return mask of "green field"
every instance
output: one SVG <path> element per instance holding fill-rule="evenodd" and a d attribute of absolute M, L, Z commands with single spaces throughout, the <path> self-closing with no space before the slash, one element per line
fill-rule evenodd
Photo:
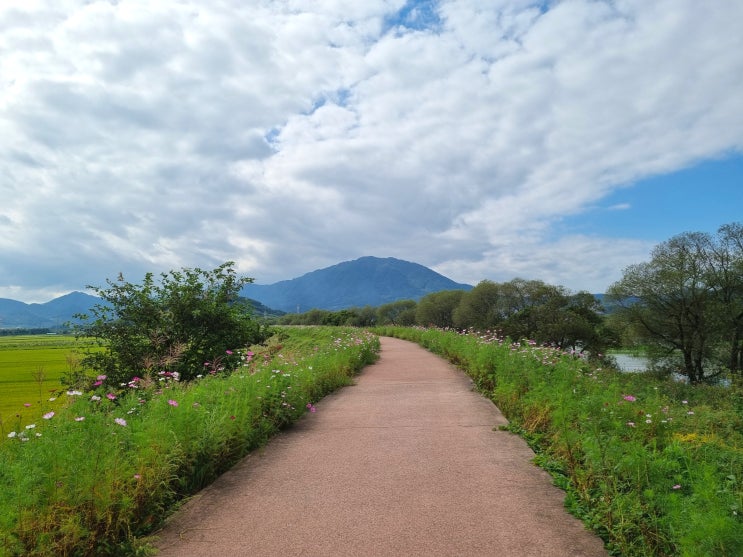
<path fill-rule="evenodd" d="M 60 335 L 25 335 L 0 337 L 0 426 L 2 430 L 15 428 L 39 419 L 42 414 L 54 408 L 57 401 L 51 401 L 62 389 L 61 378 L 82 356 L 81 350 L 85 341 L 77 341 L 74 336 Z"/>

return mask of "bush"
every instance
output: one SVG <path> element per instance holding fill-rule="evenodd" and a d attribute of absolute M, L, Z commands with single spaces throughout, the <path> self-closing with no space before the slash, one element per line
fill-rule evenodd
<path fill-rule="evenodd" d="M 119 383 L 128 383 L 134 376 L 145 376 L 164 371 L 177 374 L 183 380 L 193 379 L 208 364 L 211 369 L 229 370 L 237 364 L 227 357 L 230 351 L 265 340 L 266 332 L 251 315 L 249 305 L 239 298 L 240 288 L 254 279 L 237 277 L 231 261 L 213 270 L 185 269 L 161 274 L 159 283 L 155 281 L 152 273 L 148 273 L 141 284 L 128 283 L 121 275 L 116 281 L 107 280 L 107 288 L 90 287 L 103 301 L 92 309 L 92 317 L 81 315 L 83 323 L 77 330 L 77 335 L 96 338 L 100 349 L 88 352 L 82 363 L 84 367 Z"/>

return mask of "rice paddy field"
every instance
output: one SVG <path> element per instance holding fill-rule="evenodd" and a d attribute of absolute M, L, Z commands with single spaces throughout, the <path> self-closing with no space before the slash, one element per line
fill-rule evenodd
<path fill-rule="evenodd" d="M 17 428 L 38 419 L 44 413 L 55 408 L 56 396 L 63 388 L 61 381 L 62 375 L 76 367 L 82 355 L 85 340 L 76 340 L 73 335 L 44 335 L 0 336 L 0 429 L 4 430 Z"/>

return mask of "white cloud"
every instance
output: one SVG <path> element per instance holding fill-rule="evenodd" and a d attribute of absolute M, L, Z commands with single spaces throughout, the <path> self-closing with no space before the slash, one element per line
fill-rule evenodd
<path fill-rule="evenodd" d="M 133 278 L 147 271 L 236 260 L 240 269 L 265 284 L 361 255 L 396 256 L 429 265 L 462 282 L 521 275 L 592 290 L 602 290 L 626 265 L 647 254 L 648 244 L 604 236 L 553 238 L 554 222 L 564 216 L 581 214 L 614 190 L 640 178 L 681 168 L 703 159 L 743 150 L 743 46 L 737 23 L 743 18 L 743 5 L 713 0 L 702 10 L 691 0 L 597 2 L 584 0 L 548 3 L 546 9 L 528 0 L 440 1 L 437 22 L 419 6 L 397 21 L 394 14 L 407 4 L 401 0 L 248 2 L 39 1 L 3 3 L 0 12 L 0 196 L 0 292 L 78 289 L 123 271 Z M 576 245 L 592 256 L 564 258 Z"/>

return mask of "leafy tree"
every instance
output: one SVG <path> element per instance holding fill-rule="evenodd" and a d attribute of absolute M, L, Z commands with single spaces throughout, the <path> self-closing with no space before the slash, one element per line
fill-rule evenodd
<path fill-rule="evenodd" d="M 482 330 L 490 329 L 502 322 L 503 317 L 499 303 L 501 296 L 501 286 L 489 280 L 483 280 L 470 291 L 463 295 L 459 304 L 454 311 L 453 316 L 454 325 L 458 328 L 463 329 L 471 327 Z"/>
<path fill-rule="evenodd" d="M 717 323 L 721 337 L 721 348 L 727 351 L 726 363 L 732 372 L 743 372 L 743 224 L 733 223 L 721 227 L 714 242 L 710 243 L 708 256 L 709 284 L 714 293 L 714 311 L 719 321 Z"/>
<path fill-rule="evenodd" d="M 381 305 L 377 310 L 378 322 L 383 325 L 388 324 L 406 326 L 415 324 L 415 314 L 416 302 L 412 300 L 403 300 Z"/>
<path fill-rule="evenodd" d="M 228 351 L 265 340 L 266 332 L 250 314 L 250 307 L 239 298 L 239 290 L 253 279 L 238 277 L 233 268 L 234 262 L 227 262 L 212 271 L 186 268 L 161 274 L 158 282 L 151 273 L 146 274 L 141 285 L 125 281 L 121 274 L 116 281 L 107 280 L 107 287 L 88 286 L 103 300 L 91 310 L 92 316 L 80 316 L 85 323 L 78 329 L 78 335 L 96 338 L 101 349 L 87 354 L 82 363 L 87 368 L 106 375 L 117 382 L 127 382 L 135 376 L 163 371 L 176 372 L 186 381 L 203 372 L 205 362 L 211 362 L 215 368 L 224 359 Z"/>
<path fill-rule="evenodd" d="M 657 356 L 669 358 L 678 353 L 681 357 L 681 371 L 692 382 L 700 382 L 704 377 L 704 366 L 711 353 L 711 342 L 716 324 L 714 292 L 709 283 L 710 275 L 709 258 L 711 241 L 708 235 L 700 233 L 684 233 L 656 246 L 652 252 L 650 261 L 633 265 L 624 270 L 622 279 L 611 286 L 607 293 L 611 299 L 618 303 L 625 317 L 633 326 L 641 339 L 653 347 Z"/>
<path fill-rule="evenodd" d="M 462 290 L 450 290 L 431 293 L 423 297 L 418 303 L 415 318 L 417 324 L 424 326 L 433 326 L 443 328 L 454 327 L 454 311 L 460 303 L 465 292 Z"/>

